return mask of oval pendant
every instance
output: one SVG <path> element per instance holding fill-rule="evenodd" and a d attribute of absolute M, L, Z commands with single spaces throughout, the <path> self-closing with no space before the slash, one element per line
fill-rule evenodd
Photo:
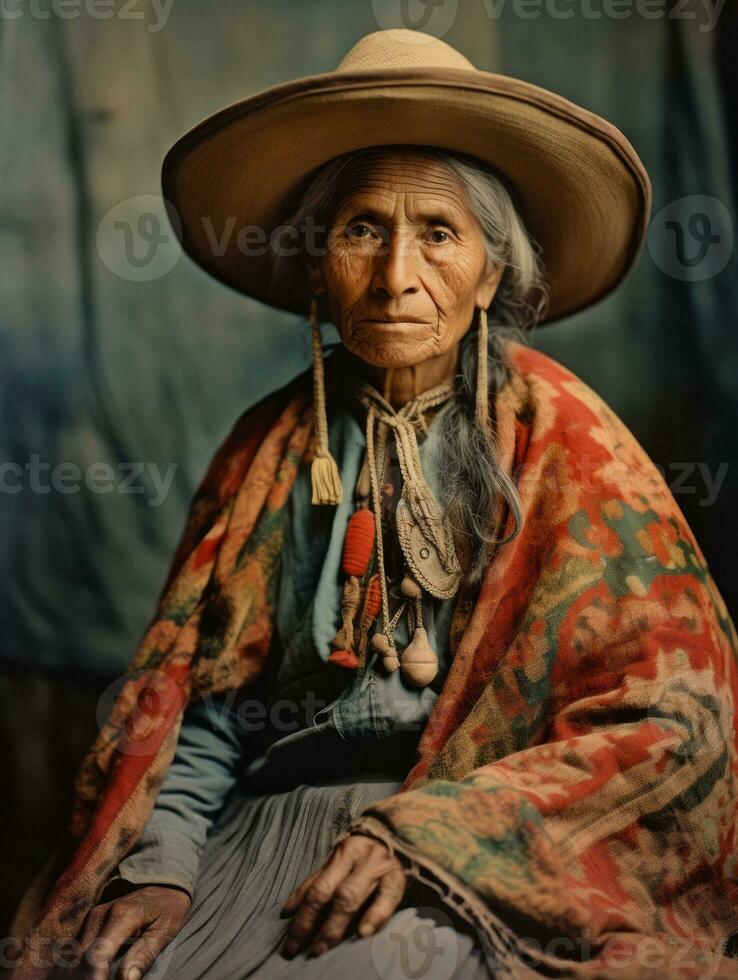
<path fill-rule="evenodd" d="M 449 572 L 443 568 L 435 543 L 425 537 L 407 502 L 404 491 L 397 504 L 395 515 L 398 539 L 408 565 L 423 588 L 434 597 L 442 599 L 451 597 L 456 594 L 461 576 L 461 571 L 451 543 L 449 550 L 453 557 L 452 568 Z"/>

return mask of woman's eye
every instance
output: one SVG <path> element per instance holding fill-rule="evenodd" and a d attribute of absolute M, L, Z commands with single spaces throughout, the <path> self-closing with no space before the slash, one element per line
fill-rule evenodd
<path fill-rule="evenodd" d="M 429 234 L 431 241 L 435 244 L 443 244 L 450 240 L 449 232 L 441 228 L 435 228 L 430 230 Z"/>
<path fill-rule="evenodd" d="M 358 239 L 364 239 L 370 237 L 372 233 L 371 228 L 366 224 L 362 223 L 358 223 L 347 227 L 347 231 L 348 237 Z"/>

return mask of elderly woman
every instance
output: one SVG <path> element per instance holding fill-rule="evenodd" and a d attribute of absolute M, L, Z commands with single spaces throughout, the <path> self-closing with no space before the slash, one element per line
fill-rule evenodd
<path fill-rule="evenodd" d="M 195 499 L 159 605 L 107 723 L 81 770 L 68 838 L 21 905 L 13 930 L 27 939 L 16 970 L 20 976 L 65 975 L 200 978 L 509 976 L 696 976 L 709 967 L 737 976 L 727 940 L 738 927 L 735 880 L 736 690 L 735 632 L 696 543 L 658 471 L 615 415 L 575 375 L 522 343 L 525 328 L 590 304 L 617 284 L 637 256 L 649 207 L 649 182 L 632 148 L 612 126 L 555 96 L 522 82 L 479 72 L 441 41 L 394 30 L 364 37 L 336 72 L 269 90 L 208 120 L 174 146 L 165 164 L 165 190 L 178 210 L 189 254 L 225 281 L 283 308 L 311 308 L 313 377 L 305 373 L 245 413 L 214 457 Z M 241 246 L 207 247 L 203 225 L 224 229 L 232 212 L 242 215 Z M 320 316 L 334 322 L 342 343 L 323 364 Z M 270 233 L 268 247 L 243 255 L 257 225 Z"/>

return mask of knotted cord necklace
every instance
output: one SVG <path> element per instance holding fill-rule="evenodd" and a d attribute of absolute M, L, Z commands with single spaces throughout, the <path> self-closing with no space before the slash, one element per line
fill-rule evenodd
<path fill-rule="evenodd" d="M 366 466 L 369 477 L 369 498 L 365 504 L 357 487 L 360 505 L 349 521 L 344 545 L 343 570 L 348 577 L 344 585 L 341 608 L 343 623 L 334 640 L 330 661 L 349 667 L 359 666 L 360 661 L 352 647 L 354 643 L 353 621 L 360 603 L 360 578 L 367 575 L 376 548 L 377 573 L 368 581 L 360 624 L 359 647 L 363 646 L 369 626 L 381 610 L 381 628 L 371 637 L 371 645 L 381 656 L 384 669 L 390 672 L 400 668 L 405 680 L 414 686 L 423 687 L 433 681 L 438 669 L 438 657 L 430 646 L 422 618 L 422 590 L 437 598 L 450 598 L 457 592 L 461 572 L 450 531 L 443 523 L 442 510 L 423 475 L 416 435 L 416 426 L 428 431 L 423 413 L 448 400 L 454 393 L 454 381 L 448 380 L 420 394 L 397 410 L 369 383 L 363 380 L 357 383 L 355 395 L 366 408 Z M 382 504 L 379 484 L 384 475 L 387 440 L 393 434 L 402 480 L 402 489 L 395 513 L 395 527 L 405 566 L 400 588 L 403 600 L 394 614 L 390 615 L 382 523 Z M 399 618 L 408 610 L 408 635 L 412 637 L 404 650 L 398 653 L 394 635 Z"/>

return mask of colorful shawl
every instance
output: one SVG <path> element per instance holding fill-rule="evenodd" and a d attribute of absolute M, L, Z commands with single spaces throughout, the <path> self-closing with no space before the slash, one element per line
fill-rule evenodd
<path fill-rule="evenodd" d="M 735 716 L 738 681 L 736 632 L 687 523 L 661 476 L 627 428 L 581 380 L 545 355 L 513 342 L 507 352 L 511 375 L 492 406 L 499 457 L 519 488 L 524 520 L 521 533 L 495 553 L 480 589 L 460 593 L 452 627 L 450 672 L 421 740 L 420 756 L 401 793 L 373 806 L 357 820 L 356 828 L 387 840 L 408 865 L 483 930 L 503 976 L 672 977 L 738 977 L 738 961 L 728 957 L 730 935 L 738 930 L 736 804 L 738 749 Z M 175 749 L 184 706 L 192 699 L 253 683 L 268 662 L 285 506 L 300 463 L 314 452 L 310 378 L 307 372 L 242 415 L 212 461 L 192 503 L 183 536 L 152 619 L 104 726 L 78 773 L 73 815 L 64 839 L 23 898 L 11 931 L 26 942 L 15 976 L 32 978 L 47 976 L 51 945 L 74 937 L 112 870 L 137 841 Z"/>

